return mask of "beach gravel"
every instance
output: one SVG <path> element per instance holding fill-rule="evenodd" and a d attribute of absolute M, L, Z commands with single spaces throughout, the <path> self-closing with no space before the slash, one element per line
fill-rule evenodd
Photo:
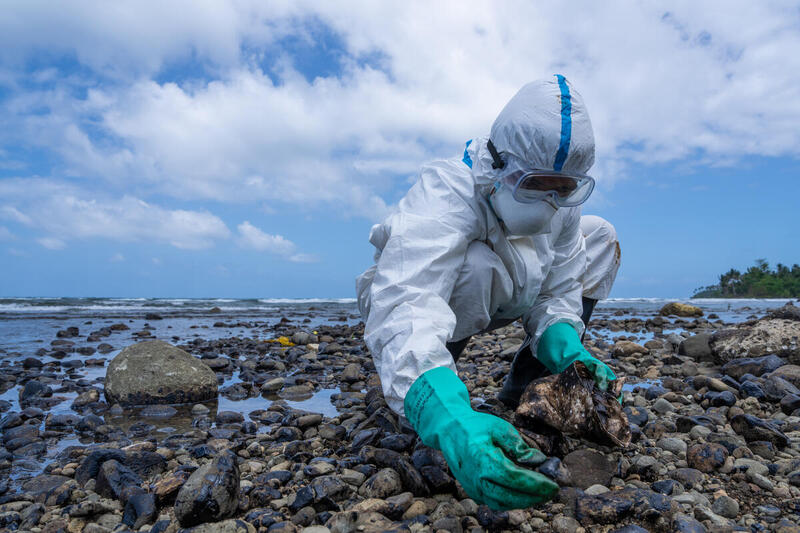
<path fill-rule="evenodd" d="M 32 351 L 0 359 L 0 382 L 7 393 L 0 404 L 0 529 L 105 533 L 113 531 L 176 532 L 397 532 L 434 533 L 441 531 L 604 532 L 798 531 L 800 513 L 800 418 L 797 414 L 800 371 L 788 355 L 756 354 L 731 346 L 723 367 L 702 344 L 721 330 L 752 330 L 758 316 L 738 325 L 703 316 L 645 315 L 628 311 L 600 312 L 589 326 L 585 346 L 628 380 L 621 400 L 632 429 L 632 443 L 625 449 L 570 437 L 536 470 L 558 482 L 562 489 L 554 501 L 527 509 L 497 512 L 471 499 L 454 477 L 441 453 L 424 445 L 405 421 L 387 407 L 373 361 L 363 342 L 363 326 L 346 315 L 320 325 L 313 311 L 251 323 L 218 311 L 181 338 L 167 330 L 171 320 L 166 314 L 156 330 L 139 320 L 128 327 L 108 321 L 86 337 L 93 346 L 113 335 L 114 346 L 160 346 L 161 354 L 182 354 L 158 372 L 168 374 L 184 362 L 206 374 L 207 396 L 182 404 L 132 407 L 113 394 L 120 356 L 110 364 L 105 378 L 97 369 L 109 361 L 93 353 L 100 365 L 79 366 L 69 361 L 88 361 L 76 351 L 87 343 L 64 323 Z M 471 339 L 457 365 L 475 408 L 513 421 L 513 414 L 495 399 L 524 333 L 517 323 Z M 785 309 L 767 319 L 791 320 L 795 310 Z M 213 322 L 219 339 L 204 334 Z M 138 344 L 143 337 L 163 339 Z"/>

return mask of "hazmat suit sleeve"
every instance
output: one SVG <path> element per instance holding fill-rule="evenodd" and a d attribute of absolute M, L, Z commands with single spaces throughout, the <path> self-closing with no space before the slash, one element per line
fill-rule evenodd
<path fill-rule="evenodd" d="M 399 205 L 399 210 L 383 223 L 386 241 L 380 255 L 370 291 L 370 308 L 365 327 L 365 341 L 373 356 L 387 403 L 395 411 L 403 415 L 403 402 L 407 392 L 416 379 L 430 369 L 445 366 L 455 371 L 455 363 L 445 345 L 456 327 L 456 318 L 448 303 L 460 270 L 464 262 L 468 245 L 480 235 L 479 219 L 462 194 L 440 178 L 440 172 L 453 172 L 447 161 L 423 166 L 420 178 Z M 472 186 L 472 180 L 464 179 L 464 186 Z"/>
<path fill-rule="evenodd" d="M 541 290 L 530 310 L 523 317 L 523 323 L 526 331 L 533 338 L 532 353 L 537 353 L 538 343 L 546 329 L 557 323 L 569 323 L 581 335 L 584 327 L 580 315 L 582 307 L 582 278 L 586 262 L 585 244 L 580 231 L 580 208 L 576 207 L 564 213 L 563 224 L 560 232 L 553 242 L 554 258 L 549 271 L 542 285 Z"/>

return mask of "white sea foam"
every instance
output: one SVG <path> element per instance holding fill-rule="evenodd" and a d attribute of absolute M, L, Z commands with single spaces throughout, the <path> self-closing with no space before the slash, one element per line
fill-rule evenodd
<path fill-rule="evenodd" d="M 262 303 L 281 304 L 304 304 L 323 303 L 346 304 L 354 304 L 357 300 L 354 298 L 301 298 L 297 299 L 283 298 L 276 298 L 272 299 L 259 299 L 258 301 Z"/>

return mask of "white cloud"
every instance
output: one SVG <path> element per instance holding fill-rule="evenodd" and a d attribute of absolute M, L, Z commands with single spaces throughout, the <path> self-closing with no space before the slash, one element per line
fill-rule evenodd
<path fill-rule="evenodd" d="M 12 206 L 7 205 L 0 207 L 0 217 L 1 217 L 20 223 L 28 225 L 32 223 L 31 219 L 26 215 L 22 213 L 16 208 Z"/>
<path fill-rule="evenodd" d="M 66 247 L 66 243 L 60 239 L 51 237 L 44 237 L 36 239 L 39 244 L 45 248 L 52 250 L 61 250 Z"/>
<path fill-rule="evenodd" d="M 238 243 L 241 247 L 251 249 L 258 251 L 266 251 L 283 255 L 291 254 L 295 249 L 295 244 L 280 235 L 275 235 L 267 234 L 247 221 L 237 226 L 239 234 Z"/>
<path fill-rule="evenodd" d="M 7 228 L 3 226 L 0 226 L 0 241 L 5 240 L 13 240 L 15 237 L 11 231 Z"/>
<path fill-rule="evenodd" d="M 123 254 L 118 252 L 109 258 L 109 262 L 116 263 L 125 261 L 125 258 Z"/>
<path fill-rule="evenodd" d="M 378 218 L 386 214 L 386 192 L 416 173 L 419 164 L 432 157 L 457 155 L 466 139 L 485 133 L 502 105 L 525 81 L 559 72 L 567 75 L 587 100 L 597 139 L 597 174 L 601 188 L 624 175 L 629 162 L 658 163 L 678 160 L 705 164 L 730 164 L 745 155 L 800 157 L 800 70 L 798 10 L 790 4 L 745 2 L 672 2 L 668 11 L 658 4 L 617 2 L 534 3 L 521 1 L 453 4 L 407 3 L 394 5 L 366 2 L 251 2 L 232 3 L 156 2 L 107 3 L 83 1 L 43 8 L 39 2 L 17 3 L 0 22 L 0 57 L 10 70 L 0 70 L 0 84 L 12 87 L 28 75 L 20 70 L 25 58 L 41 49 L 73 56 L 96 76 L 68 75 L 44 67 L 34 76 L 41 89 L 16 89 L 1 108 L 7 125 L 0 135 L 51 150 L 64 160 L 57 172 L 111 185 L 130 194 L 126 207 L 151 192 L 177 197 L 311 210 L 326 207 L 342 215 Z M 296 59 L 280 39 L 289 35 L 329 48 L 332 33 L 343 45 L 337 77 L 324 75 L 309 81 L 295 69 Z M 168 72 L 182 73 L 187 60 L 202 79 L 169 81 Z M 194 237 L 188 247 L 204 245 L 214 238 Z"/>
<path fill-rule="evenodd" d="M 93 197 L 80 190 L 47 180 L 35 179 L 10 179 L 0 182 L 0 196 L 15 200 L 22 208 L 13 210 L 20 214 L 19 221 L 48 233 L 48 237 L 37 240 L 43 246 L 54 249 L 63 246 L 64 241 L 77 238 L 107 238 L 122 241 L 149 241 L 169 244 L 182 249 L 199 249 L 211 247 L 216 240 L 229 238 L 230 232 L 222 220 L 207 211 L 169 210 L 128 195 L 118 198 Z"/>
<path fill-rule="evenodd" d="M 289 260 L 293 262 L 304 263 L 313 263 L 319 261 L 319 257 L 313 254 L 297 253 L 299 254 L 294 254 L 289 257 Z"/>
<path fill-rule="evenodd" d="M 280 235 L 267 234 L 260 229 L 254 226 L 249 221 L 245 221 L 237 226 L 238 234 L 237 243 L 242 248 L 254 250 L 261 252 L 267 252 L 282 256 L 294 262 L 316 262 L 318 259 L 313 255 L 301 253 L 296 253 L 296 245 L 291 241 Z"/>

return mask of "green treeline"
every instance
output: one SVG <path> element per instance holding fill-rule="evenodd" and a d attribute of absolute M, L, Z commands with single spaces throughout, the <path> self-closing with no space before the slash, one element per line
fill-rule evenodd
<path fill-rule="evenodd" d="M 691 298 L 791 298 L 800 297 L 800 265 L 795 264 L 790 268 L 779 263 L 774 270 L 770 268 L 768 262 L 763 259 L 758 259 L 754 265 L 742 273 L 735 269 L 731 269 L 726 273 L 719 276 L 719 283 L 697 289 Z"/>

